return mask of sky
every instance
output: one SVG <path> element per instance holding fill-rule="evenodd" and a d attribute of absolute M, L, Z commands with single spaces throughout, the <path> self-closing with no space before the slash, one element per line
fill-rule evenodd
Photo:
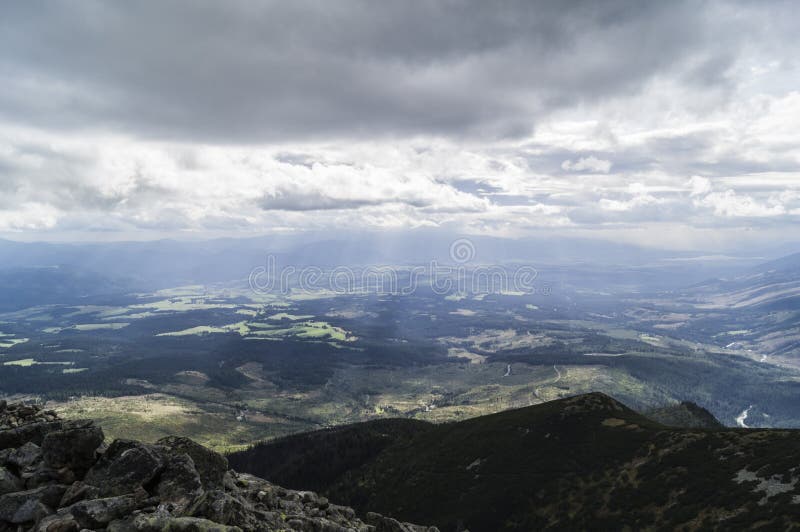
<path fill-rule="evenodd" d="M 25 240 L 115 240 L 172 237 L 197 238 L 319 231 L 345 235 L 355 230 L 400 231 L 422 228 L 514 238 L 542 234 L 586 237 L 678 249 L 743 250 L 755 243 L 795 241 L 800 214 L 800 41 L 795 37 L 800 17 L 794 2 L 672 1 L 416 1 L 404 2 L 336 1 L 248 2 L 242 1 L 46 2 L 6 1 L 0 7 L 0 237 Z"/>

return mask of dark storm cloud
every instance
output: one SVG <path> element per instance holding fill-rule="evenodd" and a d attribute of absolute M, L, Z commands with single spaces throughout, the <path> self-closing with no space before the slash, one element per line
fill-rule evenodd
<path fill-rule="evenodd" d="M 675 70 L 691 84 L 721 85 L 734 52 L 731 43 L 698 11 L 708 4 L 692 2 L 588 1 L 429 2 L 305 1 L 281 2 L 200 1 L 102 2 L 6 2 L 0 10 L 0 118 L 51 129 L 102 128 L 144 136 L 220 142 L 250 142 L 319 137 L 425 134 L 511 136 L 527 134 L 539 118 L 553 109 L 638 91 L 653 76 Z"/>

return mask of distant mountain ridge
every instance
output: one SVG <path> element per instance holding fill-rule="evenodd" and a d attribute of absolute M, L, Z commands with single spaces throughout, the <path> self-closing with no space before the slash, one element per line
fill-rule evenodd
<path fill-rule="evenodd" d="M 111 278 L 89 271 L 66 267 L 50 266 L 6 269 L 0 269 L 0 313 L 48 304 L 90 304 L 108 296 L 122 294 L 135 290 L 136 285 L 127 280 Z"/>
<path fill-rule="evenodd" d="M 769 272 L 773 271 L 782 272 L 791 272 L 798 273 L 800 270 L 800 251 L 799 253 L 795 253 L 763 263 L 753 268 L 754 271 L 761 272 Z"/>
<path fill-rule="evenodd" d="M 742 430 L 722 428 L 674 428 L 655 422 L 603 394 L 591 393 L 449 424 L 424 426 L 360 424 L 291 437 L 297 451 L 293 456 L 285 440 L 265 443 L 228 457 L 237 468 L 270 477 L 273 471 L 292 487 L 292 475 L 299 479 L 311 473 L 304 464 L 318 464 L 322 455 L 335 462 L 340 451 L 355 441 L 370 441 L 362 461 L 356 465 L 351 451 L 345 473 L 332 475 L 320 491 L 364 511 L 380 511 L 413 521 L 434 523 L 444 531 L 512 531 L 582 529 L 743 529 L 759 524 L 768 528 L 785 529 L 800 525 L 800 477 L 795 460 L 800 452 L 800 431 L 790 430 Z M 684 404 L 677 407 L 692 418 L 714 424 L 700 409 Z M 396 442 L 374 452 L 380 441 L 394 438 Z M 324 441 L 325 449 L 315 446 Z"/>
<path fill-rule="evenodd" d="M 331 233 L 285 234 L 244 238 L 221 238 L 206 240 L 169 240 L 65 243 L 21 242 L 0 239 L 0 269 L 60 266 L 97 273 L 110 278 L 127 278 L 161 288 L 184 284 L 217 282 L 246 278 L 253 268 L 264 265 L 267 254 L 275 255 L 278 265 L 333 267 L 396 264 L 426 264 L 433 260 L 443 263 L 451 261 L 450 246 L 457 239 L 468 239 L 475 249 L 474 264 L 504 264 L 522 262 L 539 266 L 566 265 L 590 270 L 598 266 L 637 269 L 645 266 L 660 269 L 668 267 L 696 282 L 722 272 L 739 271 L 745 266 L 754 264 L 754 259 L 691 261 L 698 253 L 686 251 L 666 251 L 629 244 L 581 238 L 530 237 L 517 239 L 475 235 L 465 235 L 442 231 L 415 230 L 406 232 L 359 232 L 342 237 Z"/>
<path fill-rule="evenodd" d="M 738 308 L 783 309 L 788 308 L 793 309 L 798 308 L 800 299 L 800 252 L 766 262 L 744 270 L 738 274 L 720 279 L 709 280 L 695 286 L 697 297 L 714 307 Z"/>
<path fill-rule="evenodd" d="M 676 309 L 686 309 L 687 304 L 699 311 L 699 330 L 718 338 L 721 347 L 737 349 L 761 360 L 797 368 L 800 364 L 800 252 L 775 260 L 766 262 L 735 275 L 708 281 L 684 290 L 669 303 Z"/>

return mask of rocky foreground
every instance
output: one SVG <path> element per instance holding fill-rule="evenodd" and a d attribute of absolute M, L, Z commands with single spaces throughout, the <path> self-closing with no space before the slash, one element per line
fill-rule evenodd
<path fill-rule="evenodd" d="M 53 412 L 31 406 L 0 401 L 0 531 L 75 532 L 89 530 L 115 532 L 144 531 L 267 531 L 290 530 L 328 532 L 436 532 L 436 528 L 413 525 L 372 513 L 360 520 L 351 508 L 336 505 L 313 493 L 283 489 L 260 478 L 231 471 L 224 457 L 186 438 L 170 437 L 153 444 L 118 439 L 106 447 L 102 429 L 89 420 L 73 421 L 62 420 Z"/>

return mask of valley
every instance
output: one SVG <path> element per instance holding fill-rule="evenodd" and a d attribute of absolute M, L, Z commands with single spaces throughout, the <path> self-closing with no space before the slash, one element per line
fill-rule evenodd
<path fill-rule="evenodd" d="M 436 293 L 424 284 L 412 294 L 381 293 L 367 288 L 347 293 L 293 288 L 286 293 L 258 293 L 242 281 L 183 286 L 146 292 L 113 293 L 88 297 L 78 305 L 69 303 L 25 306 L 0 314 L 0 391 L 8 398 L 37 400 L 70 417 L 88 416 L 103 421 L 108 437 L 137 437 L 151 442 L 170 434 L 189 436 L 218 450 L 236 450 L 254 442 L 297 432 L 384 417 L 399 417 L 438 422 L 459 420 L 599 390 L 642 410 L 686 400 L 701 404 L 729 426 L 800 427 L 798 358 L 790 343 L 768 343 L 771 336 L 798 322 L 781 291 L 779 310 L 764 295 L 749 309 L 725 307 L 716 286 L 701 285 L 689 289 L 644 291 L 608 284 L 603 292 L 586 290 L 596 278 L 543 269 L 542 282 L 549 289 L 529 294 L 487 293 Z"/>

